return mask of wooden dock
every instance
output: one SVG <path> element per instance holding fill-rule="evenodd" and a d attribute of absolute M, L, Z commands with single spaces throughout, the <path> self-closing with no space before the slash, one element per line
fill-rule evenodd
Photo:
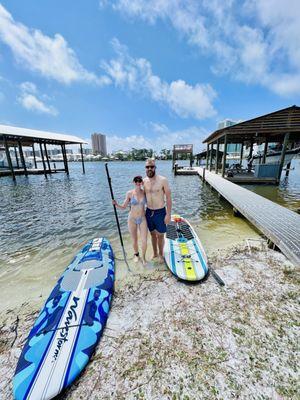
<path fill-rule="evenodd" d="M 47 170 L 39 169 L 26 169 L 27 176 L 28 175 L 38 175 L 54 173 L 60 172 L 64 172 L 66 170 L 62 169 L 50 169 L 52 170 L 46 169 Z M 7 169 L 0 169 L 0 177 L 11 176 L 11 171 Z M 15 175 L 25 175 L 25 170 L 20 168 L 21 169 L 15 169 L 14 172 Z"/>
<path fill-rule="evenodd" d="M 200 167 L 195 167 L 194 170 L 203 180 L 203 173 L 206 181 L 239 212 L 246 218 L 260 231 L 276 245 L 296 266 L 300 266 L 300 215 L 257 194 L 235 184 L 210 171 L 205 170 Z"/>

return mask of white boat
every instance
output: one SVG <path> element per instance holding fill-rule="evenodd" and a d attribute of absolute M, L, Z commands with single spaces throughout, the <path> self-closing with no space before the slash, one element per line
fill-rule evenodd
<path fill-rule="evenodd" d="M 266 155 L 266 164 L 279 164 L 280 162 L 281 154 L 281 150 L 279 151 L 269 150 L 267 154 Z M 293 158 L 299 153 L 300 153 L 300 147 L 298 147 L 291 150 L 287 150 L 285 154 L 284 165 L 285 166 L 289 163 L 290 163 Z M 262 162 L 263 154 L 264 153 L 259 153 L 255 155 L 254 154 L 252 164 L 254 165 L 258 164 Z"/>

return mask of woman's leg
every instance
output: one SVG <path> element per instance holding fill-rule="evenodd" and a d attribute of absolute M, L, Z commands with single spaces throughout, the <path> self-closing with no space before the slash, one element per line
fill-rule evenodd
<path fill-rule="evenodd" d="M 148 228 L 147 223 L 145 218 L 144 218 L 140 225 L 140 230 L 142 249 L 142 259 L 144 265 L 146 263 L 146 259 L 147 241 Z"/>
<path fill-rule="evenodd" d="M 134 221 L 129 218 L 128 221 L 128 227 L 132 240 L 134 253 L 137 254 L 138 252 L 138 239 L 137 230 L 137 226 Z"/>

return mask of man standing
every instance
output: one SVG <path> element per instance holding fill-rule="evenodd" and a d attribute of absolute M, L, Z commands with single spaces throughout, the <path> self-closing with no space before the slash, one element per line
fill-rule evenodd
<path fill-rule="evenodd" d="M 151 234 L 152 245 L 153 249 L 153 259 L 159 257 L 159 262 L 164 263 L 163 255 L 164 239 L 164 235 L 166 231 L 166 225 L 171 221 L 171 209 L 172 205 L 171 194 L 168 181 L 165 177 L 156 174 L 156 167 L 154 159 L 147 159 L 145 167 L 147 176 L 144 180 L 144 186 L 147 202 L 146 217 L 148 228 Z"/>

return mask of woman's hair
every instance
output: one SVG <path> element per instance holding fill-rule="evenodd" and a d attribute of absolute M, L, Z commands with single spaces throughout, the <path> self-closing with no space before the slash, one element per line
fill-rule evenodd
<path fill-rule="evenodd" d="M 143 181 L 143 180 L 142 176 L 136 176 L 133 178 L 133 182 L 142 181 Z"/>

